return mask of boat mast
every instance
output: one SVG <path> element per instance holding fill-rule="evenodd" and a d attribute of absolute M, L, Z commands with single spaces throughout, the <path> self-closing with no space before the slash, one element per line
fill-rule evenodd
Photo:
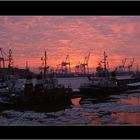
<path fill-rule="evenodd" d="M 47 53 L 45 49 L 44 60 L 45 64 L 44 69 L 44 75 L 46 75 L 47 67 Z"/>
<path fill-rule="evenodd" d="M 137 62 L 137 69 L 136 67 L 137 70 L 135 71 L 139 72 L 139 66 Z"/>
<path fill-rule="evenodd" d="M 103 60 L 104 66 L 104 70 L 108 69 L 107 68 L 107 56 L 105 50 L 104 53 L 104 62 Z"/>
<path fill-rule="evenodd" d="M 26 64 L 25 69 L 28 70 L 29 70 L 28 60 L 27 62 L 26 60 Z"/>
<path fill-rule="evenodd" d="M 41 67 L 41 74 L 43 74 L 45 76 L 47 72 L 47 68 L 48 70 L 49 66 L 47 66 L 47 52 L 45 50 L 44 55 L 44 57 L 41 57 L 42 64 Z"/>

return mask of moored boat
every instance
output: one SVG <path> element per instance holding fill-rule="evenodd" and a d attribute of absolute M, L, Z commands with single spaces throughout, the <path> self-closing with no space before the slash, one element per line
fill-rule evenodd
<path fill-rule="evenodd" d="M 127 86 L 125 85 L 118 85 L 116 77 L 115 71 L 111 72 L 108 70 L 107 65 L 108 64 L 107 60 L 107 56 L 105 52 L 104 53 L 104 57 L 103 61 L 101 61 L 99 62 L 99 66 L 97 67 L 95 77 L 92 78 L 90 82 L 91 83 L 85 83 L 81 85 L 79 89 L 81 90 L 79 91 L 85 95 L 89 95 L 88 94 L 95 96 L 100 95 L 98 96 L 103 95 L 105 95 L 115 93 L 119 93 L 127 90 Z M 103 63 L 103 67 L 102 65 Z"/>
<path fill-rule="evenodd" d="M 31 75 L 27 75 L 26 80 L 26 82 L 24 88 L 24 95 L 27 96 L 32 96 L 33 92 L 34 92 L 34 88 L 32 80 L 32 76 Z"/>
<path fill-rule="evenodd" d="M 4 95 L 9 93 L 9 89 L 8 86 L 5 81 L 4 78 L 0 78 L 0 96 Z"/>
<path fill-rule="evenodd" d="M 61 106 L 60 107 L 71 104 L 70 98 L 67 94 L 71 92 L 70 88 L 66 88 L 63 86 L 58 84 L 56 80 L 47 78 L 47 82 L 48 83 L 44 83 L 46 80 L 45 80 L 41 77 L 43 76 L 39 74 L 36 80 L 36 84 L 34 86 L 33 82 L 32 77 L 28 75 L 26 81 L 25 85 L 24 92 L 19 94 L 15 94 L 15 96 L 8 96 L 1 98 L 0 103 L 0 109 L 2 108 L 6 108 L 11 109 L 9 108 L 22 109 L 36 109 L 39 107 L 46 109 L 50 109 L 50 107 L 49 107 L 50 105 L 52 110 L 53 107 L 55 109 L 57 104 Z M 51 82 L 54 81 L 56 82 Z"/>
<path fill-rule="evenodd" d="M 127 84 L 128 89 L 131 90 L 139 89 L 140 91 L 140 82 L 137 82 L 133 83 Z"/>

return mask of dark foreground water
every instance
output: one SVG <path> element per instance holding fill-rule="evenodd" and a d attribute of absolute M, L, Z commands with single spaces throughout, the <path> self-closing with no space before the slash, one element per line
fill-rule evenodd
<path fill-rule="evenodd" d="M 77 98 L 71 99 L 72 104 L 63 105 L 63 104 L 57 106 L 57 103 L 55 106 L 57 107 L 53 108 L 51 107 L 53 106 L 49 106 L 38 109 L 38 111 L 30 111 L 32 110 L 25 111 L 9 110 L 5 110 L 0 112 L 0 125 L 2 126 L 13 125 L 20 126 L 24 125 L 29 126 L 43 126 L 41 125 L 50 126 L 84 126 L 105 125 L 140 125 L 140 93 L 134 93 L 129 95 L 125 94 L 108 96 L 100 98 Z M 49 108 L 49 110 L 44 110 L 45 108 Z"/>

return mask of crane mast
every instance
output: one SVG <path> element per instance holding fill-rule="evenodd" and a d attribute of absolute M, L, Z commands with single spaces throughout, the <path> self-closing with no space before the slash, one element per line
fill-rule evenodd
<path fill-rule="evenodd" d="M 9 57 L 8 55 L 9 59 L 8 68 L 12 68 L 13 66 L 14 61 L 13 63 L 12 52 L 12 50 L 10 48 L 9 53 Z"/>
<path fill-rule="evenodd" d="M 12 51 L 13 50 L 9 49 L 9 54 L 8 55 L 4 52 L 2 48 L 0 48 L 0 68 L 5 68 L 5 62 L 8 61 L 8 68 L 13 68 L 14 60 L 13 62 Z"/>
<path fill-rule="evenodd" d="M 2 48 L 0 48 L 0 56 L 1 54 L 0 59 L 0 68 L 5 68 L 5 63 L 4 56 Z"/>

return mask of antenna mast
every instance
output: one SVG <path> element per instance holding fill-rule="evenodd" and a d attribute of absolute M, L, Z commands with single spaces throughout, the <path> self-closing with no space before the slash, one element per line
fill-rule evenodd
<path fill-rule="evenodd" d="M 47 53 L 45 49 L 44 60 L 44 64 L 45 62 L 44 69 L 44 76 L 46 74 L 47 70 Z"/>
<path fill-rule="evenodd" d="M 104 61 L 103 59 L 104 66 L 104 70 L 108 69 L 107 68 L 107 56 L 105 50 L 104 53 Z"/>
<path fill-rule="evenodd" d="M 7 57 L 9 57 L 9 61 L 8 68 L 12 68 L 13 66 L 14 61 L 13 63 L 12 52 L 12 50 L 10 48 L 9 52 L 9 56 Z"/>

